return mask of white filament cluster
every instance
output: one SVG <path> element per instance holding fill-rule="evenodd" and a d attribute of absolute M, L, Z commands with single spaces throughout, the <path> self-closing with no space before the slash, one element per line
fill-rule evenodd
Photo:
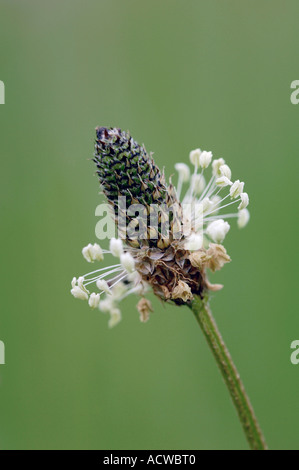
<path fill-rule="evenodd" d="M 96 270 L 79 277 L 78 279 L 74 277 L 71 283 L 72 288 L 71 292 L 74 297 L 83 300 L 87 300 L 89 305 L 92 309 L 99 308 L 102 312 L 110 314 L 109 327 L 115 326 L 121 320 L 121 312 L 118 306 L 119 302 L 131 293 L 139 293 L 143 286 L 137 279 L 137 273 L 135 269 L 135 262 L 133 256 L 128 252 L 124 251 L 122 240 L 113 238 L 110 241 L 109 250 L 102 250 L 98 244 L 89 244 L 83 248 L 82 253 L 87 262 L 102 261 L 104 258 L 104 254 L 111 254 L 119 259 L 119 263 Z M 98 290 L 98 292 L 90 292 L 90 286 L 94 285 Z"/>
<path fill-rule="evenodd" d="M 238 228 L 242 228 L 249 222 L 249 212 L 247 208 L 249 201 L 249 196 L 244 190 L 244 183 L 239 180 L 232 181 L 232 173 L 230 168 L 225 162 L 223 158 L 213 159 L 212 152 L 202 151 L 198 148 L 190 152 L 189 157 L 194 169 L 192 175 L 189 166 L 184 163 L 177 163 L 175 167 L 178 173 L 177 194 L 178 199 L 181 201 L 185 218 L 191 217 L 192 234 L 186 239 L 185 248 L 191 250 L 196 250 L 201 241 L 203 246 L 207 242 L 212 241 L 216 243 L 222 243 L 226 235 L 230 229 L 230 225 L 226 219 L 237 218 Z M 198 208 L 196 214 L 186 213 L 192 203 Z M 236 212 L 228 212 L 227 208 L 231 206 L 236 206 Z M 183 186 L 189 184 L 184 196 L 181 198 Z M 211 167 L 211 176 L 207 180 L 206 173 L 209 167 Z"/>

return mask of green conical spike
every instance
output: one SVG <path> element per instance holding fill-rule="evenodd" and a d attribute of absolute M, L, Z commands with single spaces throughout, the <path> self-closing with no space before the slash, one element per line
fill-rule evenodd
<path fill-rule="evenodd" d="M 144 206 L 146 210 L 149 223 L 149 217 L 150 211 L 149 206 L 153 204 L 160 206 L 165 205 L 169 207 L 176 202 L 176 198 L 175 193 L 171 195 L 171 188 L 166 186 L 164 175 L 155 164 L 152 158 L 147 152 L 144 146 L 140 146 L 130 135 L 128 132 L 124 132 L 117 128 L 96 127 L 96 134 L 95 151 L 93 160 L 96 164 L 98 177 L 104 193 L 111 205 L 113 206 L 117 223 L 121 210 L 117 203 L 120 196 L 125 197 L 126 209 L 135 204 L 140 204 Z M 150 240 L 131 243 L 127 240 L 131 244 L 135 246 L 145 245 L 154 246 L 162 246 L 161 240 Z M 127 215 L 127 224 L 133 221 Z"/>
<path fill-rule="evenodd" d="M 122 132 L 120 129 L 114 128 L 97 127 L 96 132 L 96 138 L 94 160 L 97 167 L 97 173 L 107 199 L 116 204 L 119 195 L 127 197 L 127 207 L 134 203 L 139 203 L 144 205 L 165 202 L 166 189 L 164 180 L 164 176 L 146 151 L 144 147 L 139 145 L 127 132 Z"/>

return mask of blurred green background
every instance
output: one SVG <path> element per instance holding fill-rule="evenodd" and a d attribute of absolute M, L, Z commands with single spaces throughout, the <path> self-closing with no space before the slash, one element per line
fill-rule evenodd
<path fill-rule="evenodd" d="M 189 150 L 200 146 L 227 160 L 235 177 L 245 180 L 250 197 L 251 222 L 241 233 L 233 223 L 225 245 L 233 261 L 212 279 L 225 284 L 224 290 L 213 295 L 212 310 L 242 376 L 271 449 L 299 449 L 298 422 L 299 367 L 290 363 L 290 342 L 299 338 L 298 300 L 298 223 L 297 194 L 299 106 L 290 104 L 290 83 L 298 78 L 298 23 L 299 5 L 297 1 L 195 1 L 71 0 L 63 1 L 1 0 L 0 5 L 0 78 L 6 85 L 6 104 L 0 107 L 1 182 L 0 187 L 1 225 L 1 305 L 0 338 L 6 345 L 6 364 L 0 367 L 0 448 L 5 449 L 242 449 L 248 448 L 234 409 L 205 340 L 188 308 L 164 307 L 153 298 L 155 312 L 147 324 L 140 324 L 134 297 L 123 302 L 123 320 L 114 330 L 107 330 L 107 317 L 70 296 L 70 279 L 89 270 L 80 250 L 89 242 L 95 242 L 95 207 L 102 201 L 91 161 L 95 125 L 117 126 L 129 131 L 155 153 L 156 162 L 171 176 L 175 161 L 188 161 Z"/>

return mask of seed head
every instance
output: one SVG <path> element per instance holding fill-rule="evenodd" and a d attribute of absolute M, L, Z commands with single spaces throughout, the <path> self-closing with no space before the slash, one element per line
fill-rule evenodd
<path fill-rule="evenodd" d="M 74 297 L 88 301 L 91 308 L 97 308 L 106 313 L 110 313 L 109 327 L 116 325 L 121 319 L 120 304 L 127 295 L 134 294 L 142 298 L 137 305 L 141 321 L 146 322 L 152 309 L 151 303 L 145 298 L 145 294 L 150 290 L 163 301 L 181 305 L 192 302 L 195 295 L 204 296 L 208 290 L 215 291 L 221 289 L 221 284 L 212 285 L 207 278 L 207 269 L 213 272 L 222 268 L 226 263 L 230 262 L 230 258 L 222 244 L 231 226 L 225 219 L 237 217 L 237 224 L 241 228 L 247 224 L 250 216 L 247 207 L 249 203 L 248 193 L 243 192 L 244 183 L 239 180 L 231 181 L 231 170 L 222 157 L 213 161 L 212 153 L 198 148 L 190 152 L 189 158 L 193 166 L 193 172 L 191 176 L 189 166 L 182 162 L 175 165 L 178 175 L 176 189 L 171 182 L 167 183 L 164 176 L 143 145 L 139 145 L 128 133 L 116 128 L 97 127 L 96 132 L 95 151 L 93 160 L 102 190 L 114 213 L 116 223 L 121 236 L 110 240 L 109 250 L 102 250 L 98 244 L 88 244 L 82 251 L 84 258 L 89 262 L 101 261 L 106 253 L 112 254 L 117 260 L 117 264 L 98 269 L 78 278 L 73 278 L 71 292 Z M 134 236 L 134 229 L 145 227 L 145 236 Z M 223 213 L 223 209 L 237 204 L 237 211 Z M 95 284 L 99 292 L 90 292 L 86 287 Z M 157 220 L 153 220 L 154 208 L 158 208 Z M 130 208 L 138 207 L 138 218 Z M 166 221 L 168 225 L 168 231 L 162 230 Z M 191 229 L 186 234 L 184 223 Z M 180 196 L 187 185 L 184 197 Z M 206 177 L 210 170 L 210 180 Z"/>

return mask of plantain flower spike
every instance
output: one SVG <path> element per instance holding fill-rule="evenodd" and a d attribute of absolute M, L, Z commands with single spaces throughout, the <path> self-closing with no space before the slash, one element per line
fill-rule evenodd
<path fill-rule="evenodd" d="M 249 219 L 248 205 L 249 201 L 248 194 L 243 192 L 244 184 L 237 180 L 231 183 L 231 170 L 222 157 L 213 161 L 213 152 L 198 149 L 192 150 L 189 155 L 193 170 L 192 175 L 189 166 L 185 163 L 177 163 L 175 167 L 179 175 L 176 188 L 170 180 L 167 184 L 165 177 L 143 145 L 139 145 L 128 132 L 124 132 L 117 128 L 97 127 L 96 131 L 95 150 L 93 160 L 96 166 L 96 173 L 104 195 L 111 208 L 118 231 L 118 238 L 110 239 L 109 250 L 104 250 L 97 244 L 88 244 L 83 250 L 83 256 L 89 262 L 101 261 L 106 254 L 111 254 L 119 261 L 115 264 L 101 268 L 73 279 L 71 293 L 77 298 L 88 301 L 91 308 L 97 308 L 110 315 L 109 326 L 117 325 L 121 318 L 120 304 L 128 295 L 134 294 L 140 298 L 137 307 L 142 322 L 146 322 L 152 310 L 151 302 L 144 296 L 151 291 L 164 302 L 169 302 L 181 305 L 190 303 L 196 294 L 203 297 L 209 290 L 218 290 L 221 286 L 211 284 L 207 277 L 207 270 L 213 271 L 221 269 L 231 259 L 222 244 L 230 228 L 227 219 L 236 218 L 239 228 L 244 227 Z M 89 293 L 91 284 L 95 286 L 99 291 Z M 231 206 L 237 207 L 233 213 L 227 210 Z"/>

